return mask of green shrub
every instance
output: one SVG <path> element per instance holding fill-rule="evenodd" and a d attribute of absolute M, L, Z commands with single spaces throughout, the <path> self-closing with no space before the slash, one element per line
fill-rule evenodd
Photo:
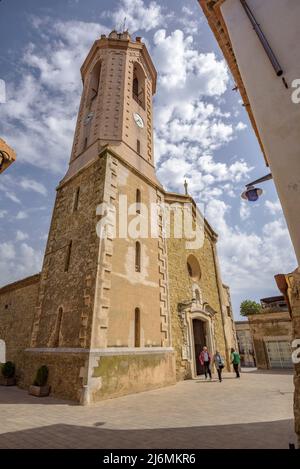
<path fill-rule="evenodd" d="M 247 317 L 247 316 L 261 313 L 261 305 L 257 303 L 254 301 L 248 300 L 246 300 L 242 302 L 240 306 L 240 312 L 241 316 Z"/>
<path fill-rule="evenodd" d="M 44 386 L 47 384 L 48 376 L 48 367 L 44 365 L 38 369 L 36 377 L 34 383 L 35 386 L 43 387 Z"/>
<path fill-rule="evenodd" d="M 1 368 L 2 373 L 3 377 L 9 379 L 9 378 L 13 378 L 15 375 L 15 365 L 13 362 L 9 361 L 5 363 L 4 363 Z"/>

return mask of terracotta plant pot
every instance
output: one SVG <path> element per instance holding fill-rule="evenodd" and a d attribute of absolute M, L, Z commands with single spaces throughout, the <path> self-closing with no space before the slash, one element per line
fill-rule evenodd
<path fill-rule="evenodd" d="M 16 384 L 16 378 L 14 377 L 10 378 L 6 378 L 2 376 L 0 376 L 0 385 L 5 386 L 15 386 Z"/>
<path fill-rule="evenodd" d="M 29 394 L 34 396 L 37 397 L 44 397 L 49 396 L 50 392 L 50 386 L 46 385 L 47 386 L 39 386 L 31 385 L 29 388 Z"/>

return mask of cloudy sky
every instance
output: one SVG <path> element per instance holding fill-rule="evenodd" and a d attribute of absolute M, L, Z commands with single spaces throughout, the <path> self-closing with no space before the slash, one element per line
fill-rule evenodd
<path fill-rule="evenodd" d="M 118 0 L 1 0 L 0 7 L 0 78 L 6 85 L 6 103 L 0 103 L 0 136 L 8 141 L 17 151 L 18 161 L 0 177 L 0 286 L 40 270 L 55 196 L 55 188 L 67 169 L 81 90 L 80 67 L 93 42 L 99 35 L 115 28 L 120 29 L 126 16 L 126 24 L 132 34 L 143 36 L 159 73 L 158 90 L 155 99 L 155 157 L 159 178 L 168 190 L 183 192 L 184 178 L 189 181 L 189 191 L 201 205 L 209 222 L 219 234 L 218 247 L 224 283 L 230 284 L 235 315 L 238 319 L 240 301 L 247 298 L 258 300 L 269 295 L 278 294 L 273 277 L 275 273 L 292 271 L 297 265 L 275 189 L 272 181 L 264 184 L 264 196 L 254 205 L 245 204 L 239 196 L 245 184 L 268 173 L 261 152 L 238 94 L 232 90 L 234 83 L 212 34 L 196 0 L 176 1 Z"/>

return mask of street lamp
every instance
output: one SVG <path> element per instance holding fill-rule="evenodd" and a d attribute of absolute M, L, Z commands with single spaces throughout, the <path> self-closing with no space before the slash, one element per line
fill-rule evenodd
<path fill-rule="evenodd" d="M 263 189 L 255 187 L 255 185 L 269 180 L 272 179 L 272 174 L 269 174 L 248 184 L 246 184 L 246 190 L 242 193 L 241 197 L 246 200 L 250 202 L 256 202 L 263 193 Z"/>

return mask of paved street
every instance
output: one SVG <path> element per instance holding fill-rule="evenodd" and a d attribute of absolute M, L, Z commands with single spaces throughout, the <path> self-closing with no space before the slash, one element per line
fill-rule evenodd
<path fill-rule="evenodd" d="M 243 374 L 239 381 L 232 374 L 226 374 L 223 383 L 199 380 L 180 382 L 175 386 L 105 401 L 89 407 L 82 407 L 69 402 L 48 398 L 34 398 L 16 387 L 10 388 L 0 387 L 0 448 L 178 448 L 288 448 L 289 442 L 295 442 L 293 430 L 293 375 L 287 372 L 270 372 L 252 371 Z"/>

